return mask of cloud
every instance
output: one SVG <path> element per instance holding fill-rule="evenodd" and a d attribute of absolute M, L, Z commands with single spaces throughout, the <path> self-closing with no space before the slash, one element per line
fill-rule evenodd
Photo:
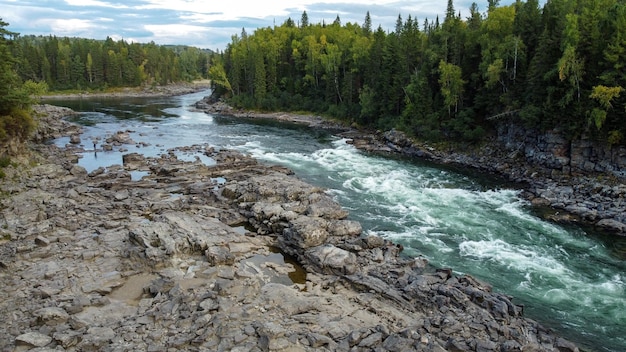
<path fill-rule="evenodd" d="M 343 22 L 362 23 L 369 10 L 373 27 L 381 26 L 386 30 L 393 30 L 399 14 L 405 20 L 410 15 L 421 22 L 426 18 L 433 20 L 437 15 L 444 17 L 447 3 L 441 0 L 280 0 L 257 2 L 238 0 L 209 1 L 203 0 L 128 0 L 122 1 L 110 0 L 0 0 L 1 18 L 9 24 L 9 30 L 23 34 L 70 36 L 103 39 L 109 37 L 147 43 L 153 41 L 158 44 L 181 44 L 223 50 L 230 41 L 232 36 L 239 33 L 243 27 L 250 33 L 256 28 L 282 24 L 289 17 L 298 23 L 304 10 L 308 11 L 309 23 L 332 22 L 338 14 Z M 472 0 L 456 0 L 454 8 L 467 16 Z M 501 0 L 501 5 L 510 4 L 516 0 Z M 485 12 L 486 1 L 480 1 L 485 3 L 480 9 Z"/>

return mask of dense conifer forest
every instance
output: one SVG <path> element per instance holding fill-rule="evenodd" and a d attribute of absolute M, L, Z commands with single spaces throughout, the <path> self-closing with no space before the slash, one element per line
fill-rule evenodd
<path fill-rule="evenodd" d="M 17 72 L 22 81 L 46 82 L 51 90 L 83 89 L 99 89 L 115 87 L 134 87 L 142 85 L 162 85 L 206 77 L 211 53 L 197 48 L 184 46 L 165 46 L 153 44 L 129 43 L 123 40 L 114 41 L 110 38 L 103 40 L 49 36 L 19 36 L 12 45 L 13 56 L 18 60 Z"/>
<path fill-rule="evenodd" d="M 289 18 L 282 25 L 258 29 L 249 34 L 244 28 L 215 60 L 210 70 L 210 76 L 217 88 L 235 104 L 242 107 L 266 110 L 303 110 L 327 114 L 361 126 L 385 129 L 395 127 L 426 140 L 481 140 L 493 130 L 494 120 L 505 119 L 543 130 L 557 129 L 570 138 L 585 136 L 612 144 L 626 143 L 626 35 L 626 2 L 619 0 L 548 0 L 542 7 L 537 0 L 518 1 L 508 6 L 500 6 L 498 0 L 489 0 L 484 11 L 475 2 L 469 10 L 469 16 L 463 19 L 450 0 L 444 17 L 427 19 L 399 15 L 394 30 L 373 29 L 370 13 L 365 14 L 364 23 L 342 23 L 339 16 L 331 23 L 310 24 L 306 12 L 296 21 Z"/>

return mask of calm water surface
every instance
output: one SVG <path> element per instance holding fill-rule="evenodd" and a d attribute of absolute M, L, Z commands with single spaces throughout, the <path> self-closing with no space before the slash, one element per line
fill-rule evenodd
<path fill-rule="evenodd" d="M 526 304 L 525 314 L 558 332 L 586 349 L 597 351 L 626 351 L 626 241 L 595 234 L 577 227 L 566 227 L 543 221 L 519 195 L 519 191 L 502 182 L 420 162 L 366 155 L 328 132 L 295 125 L 266 121 L 254 122 L 191 111 L 190 106 L 208 93 L 203 92 L 172 98 L 102 99 L 55 101 L 50 103 L 70 107 L 83 113 L 73 121 L 85 125 L 85 148 L 92 149 L 91 138 L 103 138 L 120 130 L 129 131 L 133 140 L 148 146 L 126 146 L 129 151 L 156 157 L 170 148 L 195 144 L 206 144 L 219 148 L 235 149 L 249 154 L 267 163 L 284 165 L 294 170 L 298 176 L 312 184 L 325 187 L 351 214 L 351 218 L 361 222 L 366 233 L 376 234 L 403 244 L 406 256 L 425 256 L 436 267 L 452 267 L 458 273 L 471 274 L 492 284 L 494 289 L 515 296 L 514 302 Z M 94 153 L 91 149 L 84 154 L 78 163 L 90 171 L 99 167 L 123 163 L 120 151 Z M 64 146 L 69 139 L 63 138 L 54 142 Z M 192 160 L 196 155 L 178 155 Z"/>

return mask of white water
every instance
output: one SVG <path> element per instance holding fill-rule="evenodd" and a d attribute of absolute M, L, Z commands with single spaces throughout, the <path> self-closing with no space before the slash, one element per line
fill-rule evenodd
<path fill-rule="evenodd" d="M 625 263 L 613 253 L 610 243 L 589 235 L 580 229 L 559 226 L 545 221 L 535 215 L 529 205 L 519 197 L 518 191 L 431 165 L 372 156 L 360 152 L 343 140 L 306 128 L 269 122 L 252 124 L 248 121 L 210 116 L 203 113 L 189 111 L 186 106 L 200 99 L 202 95 L 188 95 L 162 104 L 163 108 L 140 113 L 132 112 L 137 107 L 152 106 L 150 102 L 133 103 L 130 107 L 119 102 L 103 102 L 106 112 L 90 107 L 81 122 L 91 124 L 84 135 L 83 140 L 112 133 L 121 129 L 130 129 L 134 141 L 149 143 L 145 148 L 129 147 L 129 152 L 141 152 L 148 155 L 157 155 L 172 147 L 203 143 L 218 147 L 238 149 L 268 163 L 281 164 L 294 170 L 298 176 L 313 184 L 326 187 L 351 214 L 352 218 L 361 222 L 366 233 L 378 234 L 402 244 L 408 256 L 424 256 L 436 267 L 450 267 L 460 274 L 467 273 L 491 283 L 495 289 L 514 296 L 516 302 L 526 304 L 526 315 L 540 321 L 587 348 L 600 351 L 626 351 L 626 304 Z M 91 154 L 86 152 L 79 163 L 89 170 L 121 162 L 121 152 Z"/>
<path fill-rule="evenodd" d="M 336 140 L 330 147 L 308 154 L 289 152 L 278 153 L 258 142 L 251 142 L 238 147 L 259 159 L 288 166 L 304 177 L 325 175 L 326 179 L 321 182 L 356 219 L 363 223 L 366 232 L 381 235 L 404 245 L 406 254 L 413 256 L 422 255 L 437 267 L 450 267 L 460 274 L 467 273 L 492 283 L 496 289 L 513 295 L 517 302 L 525 303 L 528 314 L 554 328 L 578 336 L 578 341 L 595 350 L 620 351 L 626 344 L 626 288 L 623 271 L 624 263 L 614 257 L 602 242 L 588 236 L 580 230 L 564 228 L 545 221 L 532 214 L 528 204 L 518 196 L 518 191 L 510 189 L 488 189 L 467 177 L 437 168 L 401 161 L 369 156 L 359 152 L 343 140 Z M 611 336 L 611 341 L 605 340 L 605 336 Z"/>

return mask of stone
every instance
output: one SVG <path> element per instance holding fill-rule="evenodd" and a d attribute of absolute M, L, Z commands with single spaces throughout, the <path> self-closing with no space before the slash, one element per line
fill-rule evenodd
<path fill-rule="evenodd" d="M 290 246 L 301 249 L 305 249 L 321 245 L 326 242 L 329 234 L 326 230 L 327 224 L 327 220 L 322 218 L 303 216 L 299 216 L 299 217 L 291 221 L 289 228 L 284 229 L 283 234 L 284 242 Z"/>
<path fill-rule="evenodd" d="M 22 334 L 16 337 L 15 341 L 17 346 L 43 347 L 47 345 L 52 342 L 52 338 L 50 336 L 37 332 L 27 332 L 29 333 Z"/>
<path fill-rule="evenodd" d="M 95 351 L 102 350 L 106 345 L 110 344 L 112 339 L 115 337 L 115 333 L 113 329 L 108 327 L 99 327 L 90 327 L 87 331 L 82 337 L 82 341 L 78 344 L 77 348 L 83 351 Z"/>
<path fill-rule="evenodd" d="M 622 233 L 626 233 L 626 223 L 622 222 L 612 219 L 602 219 L 596 223 L 596 226 L 613 231 Z"/>
<path fill-rule="evenodd" d="M 141 154 L 137 153 L 131 153 L 127 154 L 123 154 L 122 157 L 123 164 L 126 169 L 130 170 L 134 170 L 140 167 L 145 164 L 145 156 Z"/>
<path fill-rule="evenodd" d="M 34 313 L 37 318 L 37 322 L 40 324 L 44 324 L 46 325 L 53 326 L 62 324 L 68 321 L 69 315 L 64 309 L 55 307 L 49 307 L 47 308 L 43 308 L 38 310 Z"/>
<path fill-rule="evenodd" d="M 578 352 L 579 350 L 577 346 L 573 343 L 569 341 L 559 337 L 556 342 L 556 348 L 561 352 Z"/>
<path fill-rule="evenodd" d="M 54 340 L 66 349 L 77 345 L 82 339 L 82 334 L 78 332 L 72 331 L 65 331 L 61 332 L 56 332 L 53 336 Z"/>
<path fill-rule="evenodd" d="M 206 250 L 205 254 L 210 264 L 215 266 L 220 265 L 230 265 L 234 264 L 235 257 L 226 247 L 222 246 L 212 246 Z"/>
<path fill-rule="evenodd" d="M 357 269 L 356 262 L 356 256 L 352 253 L 329 244 L 324 245 L 312 248 L 306 251 L 306 257 L 324 273 L 333 273 L 341 275 L 349 275 L 355 273 Z"/>
<path fill-rule="evenodd" d="M 74 165 L 70 170 L 70 174 L 74 176 L 81 177 L 87 176 L 88 174 L 87 170 L 83 167 L 79 165 Z"/>
<path fill-rule="evenodd" d="M 70 136 L 70 143 L 73 144 L 80 144 L 81 142 L 81 140 L 80 135 L 75 134 Z"/>
<path fill-rule="evenodd" d="M 360 235 L 362 231 L 362 227 L 360 223 L 356 221 L 346 220 L 334 220 L 329 223 L 328 227 L 328 231 L 331 235 L 336 236 L 345 237 L 343 236 L 349 237 L 356 236 Z"/>
<path fill-rule="evenodd" d="M 35 244 L 39 246 L 44 247 L 48 246 L 50 244 L 50 240 L 49 240 L 45 237 L 41 236 L 37 236 L 35 239 Z"/>
<path fill-rule="evenodd" d="M 306 337 L 309 343 L 309 346 L 313 348 L 319 348 L 325 346 L 330 346 L 334 344 L 334 341 L 330 338 L 324 335 L 323 335 L 316 333 L 310 332 L 312 333 L 308 333 Z"/>

